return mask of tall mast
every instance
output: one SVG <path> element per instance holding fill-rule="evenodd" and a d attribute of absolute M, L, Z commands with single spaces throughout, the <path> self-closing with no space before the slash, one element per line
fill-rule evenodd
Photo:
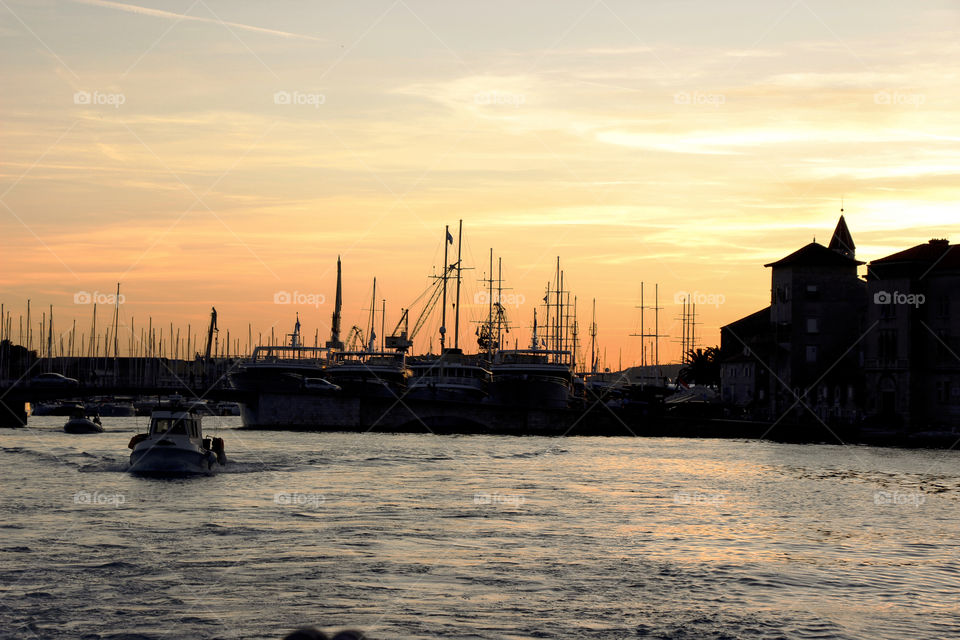
<path fill-rule="evenodd" d="M 454 348 L 457 349 L 459 341 L 459 327 L 460 305 L 461 273 L 461 254 L 462 232 L 462 218 L 459 222 L 458 241 L 457 266 L 456 298 L 455 321 Z"/>
<path fill-rule="evenodd" d="M 444 258 L 442 279 L 442 314 L 440 330 L 441 356 L 445 349 L 446 319 L 447 285 L 448 261 L 448 244 L 452 244 L 452 237 L 449 231 L 449 225 L 445 226 L 444 245 Z"/>
<path fill-rule="evenodd" d="M 597 332 L 596 317 L 596 301 L 594 297 L 592 304 L 592 316 L 590 328 L 591 344 L 591 360 L 590 369 L 591 373 L 596 373 L 596 365 L 595 344 Z"/>
<path fill-rule="evenodd" d="M 119 345 L 118 338 L 118 329 L 119 307 L 120 283 L 118 282 L 116 291 L 114 317 L 113 329 L 114 345 L 114 359 L 118 359 L 118 349 Z"/>
<path fill-rule="evenodd" d="M 502 288 L 502 257 L 498 257 L 497 302 L 497 344 L 498 348 L 502 343 L 503 321 Z"/>
<path fill-rule="evenodd" d="M 487 328 L 488 348 L 488 352 L 492 357 L 493 349 L 493 300 L 493 276 L 492 272 L 493 260 L 493 250 L 491 246 L 490 251 L 489 263 L 488 282 L 488 324 Z"/>
<path fill-rule="evenodd" d="M 48 371 L 52 371 L 53 345 L 53 307 L 51 303 L 50 308 L 50 312 L 48 329 L 47 344 Z"/>
<path fill-rule="evenodd" d="M 559 352 L 561 348 L 561 344 L 560 340 L 562 321 L 561 298 L 561 292 L 560 259 L 558 255 L 557 262 L 555 281 L 557 285 L 556 290 L 556 327 L 554 339 L 554 349 Z"/>
<path fill-rule="evenodd" d="M 368 342 L 367 351 L 374 351 L 375 343 L 375 316 L 376 284 L 376 278 L 373 279 L 373 290 L 371 300 L 369 323 Z"/>
<path fill-rule="evenodd" d="M 645 303 L 644 302 L 644 283 L 641 281 L 640 304 L 640 317 L 641 331 L 640 335 L 641 339 L 641 366 L 646 366 L 646 330 L 644 320 Z"/>
<path fill-rule="evenodd" d="M 331 325 L 331 339 L 327 347 L 333 349 L 342 349 L 343 345 L 340 339 L 341 325 L 342 297 L 341 268 L 341 263 L 340 256 L 338 256 L 337 265 L 337 278 L 335 304 Z"/>
<path fill-rule="evenodd" d="M 537 329 L 537 319 L 536 308 L 534 308 L 533 313 L 533 322 L 531 344 L 531 349 L 535 350 L 539 348 L 538 342 Z"/>
<path fill-rule="evenodd" d="M 96 302 L 94 302 L 93 307 L 92 324 L 88 357 L 96 358 L 97 354 L 96 347 Z"/>
<path fill-rule="evenodd" d="M 654 363 L 657 368 L 657 374 L 659 377 L 659 368 L 660 364 L 659 357 L 659 309 L 660 311 L 658 300 L 658 283 L 655 283 L 655 303 L 654 307 L 655 315 L 655 332 L 654 336 L 655 340 Z"/>
<path fill-rule="evenodd" d="M 545 305 L 546 317 L 544 324 L 545 330 L 544 344 L 546 349 L 550 349 L 552 345 L 551 338 L 551 304 L 550 300 L 551 292 L 551 284 L 548 280 L 546 294 L 544 298 Z"/>

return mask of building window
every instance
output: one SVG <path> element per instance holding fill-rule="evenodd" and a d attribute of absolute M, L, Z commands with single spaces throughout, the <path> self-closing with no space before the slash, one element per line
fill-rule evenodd
<path fill-rule="evenodd" d="M 819 325 L 818 318 L 807 318 L 806 323 L 807 333 L 811 334 L 815 334 L 819 333 Z"/>
<path fill-rule="evenodd" d="M 806 363 L 817 363 L 817 345 L 806 345 Z"/>
<path fill-rule="evenodd" d="M 938 299 L 937 315 L 942 318 L 949 318 L 949 304 L 950 300 L 948 296 L 943 296 Z"/>
<path fill-rule="evenodd" d="M 937 403 L 944 404 L 948 402 L 949 394 L 949 382 L 941 380 L 936 382 L 936 391 Z"/>
<path fill-rule="evenodd" d="M 819 292 L 818 285 L 814 284 L 808 284 L 805 291 L 806 299 L 811 300 L 818 300 L 820 296 Z"/>
<path fill-rule="evenodd" d="M 881 318 L 891 319 L 896 317 L 896 309 L 897 305 L 889 302 L 888 303 L 880 304 L 880 314 Z"/>
<path fill-rule="evenodd" d="M 884 329 L 879 332 L 878 343 L 878 356 L 881 361 L 889 361 L 897 359 L 897 331 L 894 329 Z"/>

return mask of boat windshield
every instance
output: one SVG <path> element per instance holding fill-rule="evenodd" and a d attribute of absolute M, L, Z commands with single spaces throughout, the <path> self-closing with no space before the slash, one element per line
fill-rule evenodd
<path fill-rule="evenodd" d="M 196 436 L 198 430 L 193 420 L 189 420 L 181 418 L 156 418 L 153 423 L 151 431 L 155 434 L 162 434 L 179 435 Z"/>

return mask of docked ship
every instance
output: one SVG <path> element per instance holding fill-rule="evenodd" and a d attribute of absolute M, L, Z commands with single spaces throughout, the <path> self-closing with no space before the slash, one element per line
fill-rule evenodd
<path fill-rule="evenodd" d="M 441 351 L 439 355 L 425 355 L 412 358 L 409 363 L 413 376 L 409 383 L 409 398 L 436 401 L 481 402 L 488 398 L 493 375 L 480 355 L 467 355 L 459 348 L 460 302 L 462 267 L 461 249 L 462 245 L 462 220 L 458 232 L 457 259 L 453 265 L 449 264 L 448 248 L 452 243 L 452 237 L 447 227 L 444 234 L 444 273 L 438 277 L 441 305 L 441 321 L 439 332 Z M 455 278 L 455 290 L 453 347 L 446 347 L 448 280 Z M 412 345 L 405 331 L 399 336 L 392 336 L 389 345 L 403 352 Z M 402 324 L 406 318 L 405 314 L 401 319 Z"/>
<path fill-rule="evenodd" d="M 305 379 L 323 378 L 327 367 L 330 363 L 329 354 L 333 351 L 343 351 L 343 344 L 340 338 L 340 321 L 342 305 L 342 274 L 340 257 L 337 259 L 337 282 L 335 308 L 332 320 L 331 340 L 324 346 L 311 347 L 302 345 L 299 316 L 298 314 L 293 332 L 285 336 L 290 340 L 284 345 L 255 347 L 250 359 L 240 364 L 235 371 L 228 376 L 235 388 L 254 394 L 264 391 L 289 391 L 303 388 Z"/>

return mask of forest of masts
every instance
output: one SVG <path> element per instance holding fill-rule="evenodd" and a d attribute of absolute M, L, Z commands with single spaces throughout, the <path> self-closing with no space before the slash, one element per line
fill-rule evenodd
<path fill-rule="evenodd" d="M 214 317 L 210 320 L 213 326 L 195 327 L 189 323 L 184 331 L 172 323 L 161 325 L 149 317 L 145 326 L 131 316 L 128 322 L 121 322 L 119 305 L 112 306 L 108 324 L 103 326 L 97 312 L 97 304 L 93 303 L 89 331 L 79 328 L 75 318 L 65 330 L 55 326 L 53 305 L 41 312 L 39 320 L 28 299 L 25 312 L 15 318 L 7 306 L 0 302 L 0 341 L 6 340 L 36 352 L 39 358 L 114 358 L 123 357 L 191 360 L 199 358 L 209 349 L 212 358 L 248 358 L 259 345 L 279 346 L 287 339 L 285 334 L 278 335 L 272 326 L 265 342 L 263 332 L 254 333 L 250 323 L 244 340 L 232 337 L 228 329 L 222 341 Z M 547 284 L 542 306 L 544 313 L 539 322 L 534 311 L 530 349 L 547 349 L 552 361 L 565 361 L 586 373 L 597 373 L 606 361 L 605 350 L 602 356 L 597 341 L 596 300 L 592 300 L 591 321 L 589 328 L 589 355 L 578 357 L 582 347 L 577 312 L 577 299 L 565 287 L 565 278 L 558 259 L 554 281 Z M 641 339 L 641 366 L 659 365 L 659 339 L 666 336 L 659 333 L 659 301 L 656 297 L 653 305 L 645 306 L 641 282 L 640 332 L 630 334 Z M 510 328 L 502 306 L 492 301 L 501 299 L 502 281 L 493 277 L 484 280 L 490 287 L 491 309 L 482 329 L 499 345 Z M 683 301 L 681 346 L 684 363 L 697 344 L 695 303 Z M 643 315 L 646 310 L 653 310 L 653 327 L 648 327 Z M 314 346 L 322 345 L 319 329 L 315 329 Z"/>

